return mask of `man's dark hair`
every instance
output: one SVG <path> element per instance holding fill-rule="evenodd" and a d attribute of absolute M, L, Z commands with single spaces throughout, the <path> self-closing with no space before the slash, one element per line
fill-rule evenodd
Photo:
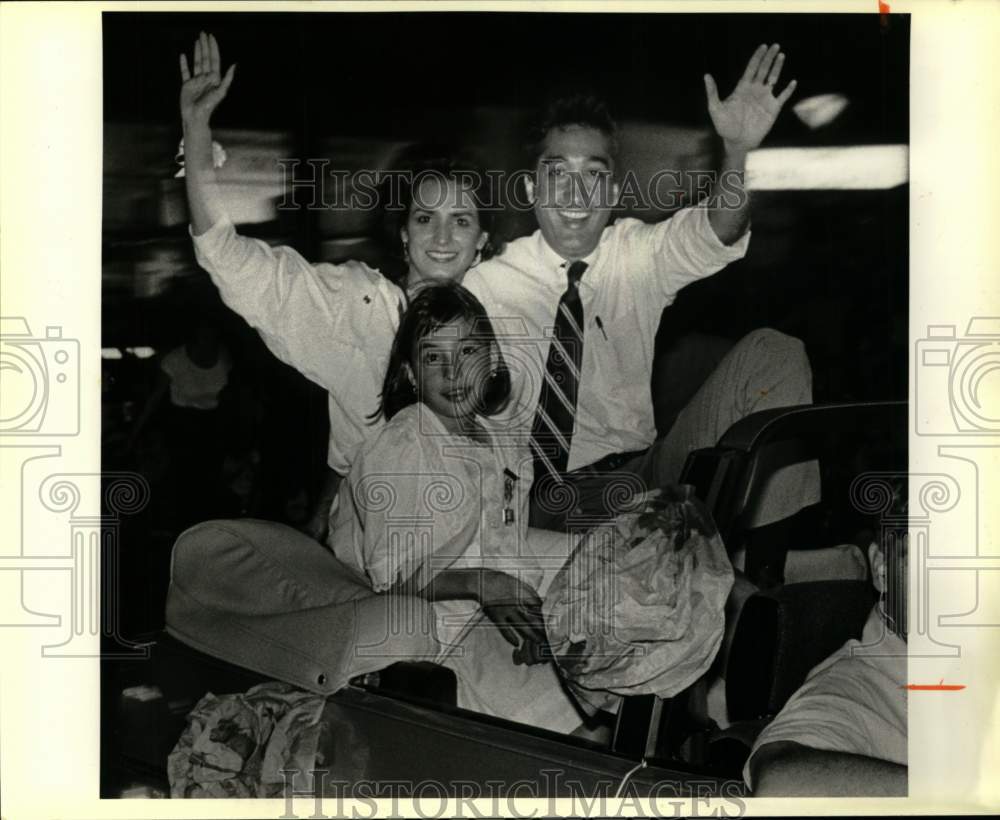
<path fill-rule="evenodd" d="M 552 130 L 574 126 L 581 126 L 596 129 L 608 138 L 611 154 L 616 155 L 618 147 L 618 129 L 605 101 L 595 95 L 586 93 L 576 93 L 553 99 L 537 113 L 529 130 L 526 148 L 526 158 L 531 168 L 535 166 L 544 149 L 545 140 Z"/>

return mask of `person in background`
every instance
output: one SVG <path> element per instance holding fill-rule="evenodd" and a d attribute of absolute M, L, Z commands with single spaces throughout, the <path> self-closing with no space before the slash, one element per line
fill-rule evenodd
<path fill-rule="evenodd" d="M 180 529 L 216 514 L 225 447 L 221 408 L 224 392 L 229 385 L 233 362 L 229 351 L 223 342 L 218 326 L 206 315 L 196 310 L 188 320 L 189 326 L 184 343 L 165 354 L 160 362 L 158 378 L 153 391 L 137 419 L 130 435 L 130 450 L 156 411 L 168 398 L 168 410 L 165 427 L 170 462 L 168 468 L 169 483 L 175 495 L 175 526 Z"/>
<path fill-rule="evenodd" d="M 507 244 L 502 254 L 470 271 L 463 282 L 483 303 L 496 327 L 515 387 L 509 422 L 530 427 L 536 463 L 531 525 L 559 530 L 569 527 L 576 516 L 589 521 L 609 517 L 607 483 L 631 476 L 638 490 L 676 482 L 690 450 L 715 445 L 730 424 L 751 413 L 771 407 L 811 403 L 811 374 L 802 342 L 771 330 L 754 331 L 737 343 L 677 417 L 669 431 L 657 439 L 650 385 L 657 330 L 663 310 L 684 286 L 716 272 L 747 253 L 750 212 L 742 175 L 748 152 L 760 146 L 795 87 L 795 80 L 775 94 L 784 59 L 777 44 L 756 49 L 732 95 L 720 100 L 714 79 L 705 77 L 709 113 L 723 147 L 723 162 L 708 200 L 653 225 L 628 217 L 608 225 L 619 195 L 616 171 L 617 129 L 604 102 L 579 95 L 556 100 L 542 113 L 532 135 L 530 160 L 535 172 L 525 181 L 540 230 Z M 779 521 L 818 499 L 818 467 L 806 464 L 776 473 L 775 506 L 759 511 L 756 525 Z"/>
<path fill-rule="evenodd" d="M 330 428 L 328 454 L 329 473 L 309 530 L 313 537 L 324 538 L 329 509 L 340 480 L 348 471 L 363 440 L 377 432 L 383 420 L 371 418 L 388 361 L 392 341 L 409 294 L 427 282 L 460 280 L 467 270 L 493 254 L 490 212 L 477 210 L 477 193 L 469 180 L 480 179 L 473 164 L 456 157 L 431 158 L 417 166 L 412 185 L 403 183 L 399 191 L 406 218 L 397 234 L 407 265 L 402 287 L 361 262 L 311 264 L 290 247 L 274 247 L 238 234 L 221 204 L 212 157 L 211 116 L 227 94 L 235 75 L 235 63 L 223 76 L 216 38 L 202 32 L 195 44 L 192 67 L 182 54 L 180 105 L 184 135 L 185 183 L 190 215 L 190 228 L 198 264 L 208 272 L 226 304 L 256 329 L 273 354 L 328 391 Z"/>
<path fill-rule="evenodd" d="M 872 582 L 879 596 L 864 627 L 860 641 L 853 639 L 813 669 L 774 719 L 756 739 L 744 769 L 744 779 L 755 796 L 905 796 L 907 792 L 907 615 L 908 551 L 905 528 L 886 528 L 868 548 Z M 906 522 L 905 483 L 897 481 L 888 515 Z"/>

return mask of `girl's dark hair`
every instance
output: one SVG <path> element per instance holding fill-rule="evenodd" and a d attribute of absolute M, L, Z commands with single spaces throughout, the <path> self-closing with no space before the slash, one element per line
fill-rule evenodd
<path fill-rule="evenodd" d="M 435 175 L 459 182 L 467 186 L 472 195 L 481 229 L 488 234 L 488 239 L 481 251 L 483 261 L 502 251 L 502 244 L 494 232 L 496 204 L 490 191 L 490 181 L 477 161 L 465 153 L 442 146 L 418 145 L 405 150 L 391 165 L 392 173 L 386 177 L 379 189 L 382 217 L 382 229 L 385 240 L 398 267 L 393 278 L 405 278 L 407 268 L 400 231 L 406 224 L 412 205 L 415 190 L 423 178 Z"/>
<path fill-rule="evenodd" d="M 382 391 L 380 407 L 374 416 L 382 415 L 387 421 L 404 408 L 418 401 L 417 389 L 408 376 L 404 365 L 409 365 L 413 372 L 417 373 L 420 341 L 436 329 L 456 319 L 464 318 L 472 325 L 474 338 L 490 345 L 492 369 L 482 377 L 488 381 L 481 395 L 482 402 L 475 412 L 489 417 L 499 412 L 508 404 L 511 388 L 510 375 L 501 355 L 493 328 L 481 303 L 472 293 L 458 283 L 446 282 L 424 286 L 415 295 L 403 315 L 393 343 Z"/>

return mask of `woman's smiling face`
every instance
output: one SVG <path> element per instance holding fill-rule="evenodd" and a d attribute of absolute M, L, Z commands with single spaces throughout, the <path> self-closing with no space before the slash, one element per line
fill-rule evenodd
<path fill-rule="evenodd" d="M 473 193 L 454 179 L 437 174 L 424 176 L 415 187 L 406 225 L 401 231 L 402 239 L 407 248 L 409 263 L 407 286 L 422 282 L 451 280 L 460 281 L 473 262 L 477 254 L 486 244 L 488 235 L 481 229 Z"/>

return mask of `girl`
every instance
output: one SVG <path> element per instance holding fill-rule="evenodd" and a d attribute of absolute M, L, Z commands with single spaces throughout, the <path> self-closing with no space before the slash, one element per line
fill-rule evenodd
<path fill-rule="evenodd" d="M 459 682 L 459 705 L 566 732 L 580 725 L 580 716 L 560 687 L 552 664 L 536 666 L 546 640 L 537 588 L 543 576 L 541 563 L 528 548 L 527 507 L 533 463 L 525 438 L 506 435 L 490 420 L 509 399 L 510 382 L 491 326 L 479 301 L 460 285 L 451 283 L 421 288 L 404 314 L 392 348 L 379 411 L 387 424 L 362 449 L 341 489 L 331 542 L 340 561 L 364 577 L 374 591 L 416 594 L 434 602 L 441 653 L 437 661 L 455 669 Z M 493 638 L 500 635 L 515 646 L 513 666 Z M 480 609 L 498 629 L 474 628 Z"/>

